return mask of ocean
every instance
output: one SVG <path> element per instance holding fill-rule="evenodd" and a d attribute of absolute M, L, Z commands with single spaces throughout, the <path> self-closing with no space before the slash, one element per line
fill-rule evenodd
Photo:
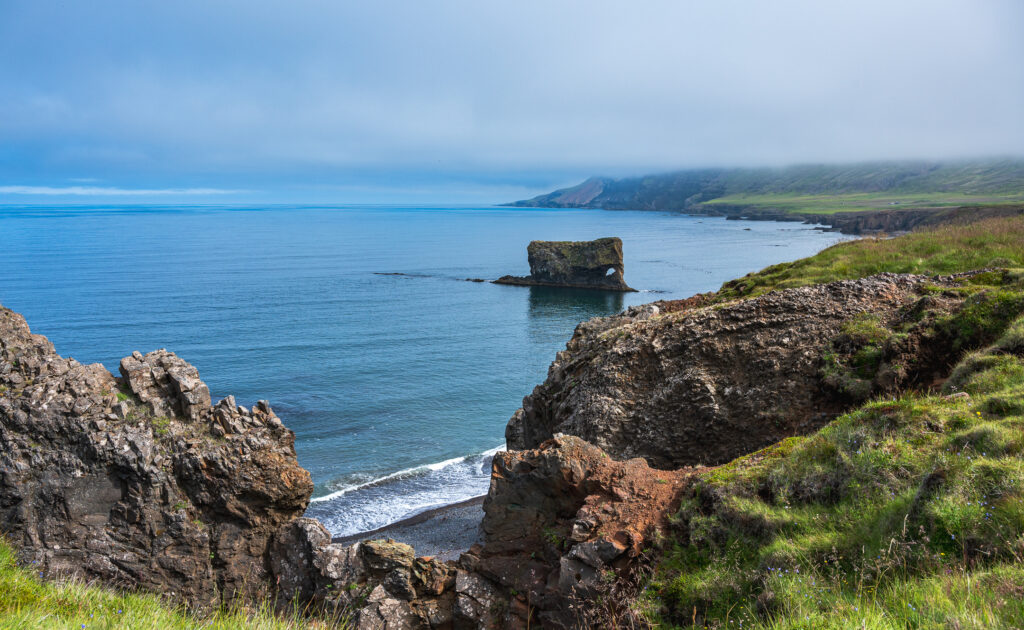
<path fill-rule="evenodd" d="M 769 265 L 809 255 L 846 238 L 796 223 L 730 221 L 653 212 L 469 207 L 354 206 L 350 207 L 105 206 L 33 207 L 0 206 L 0 304 L 25 315 L 34 332 L 48 336 L 60 353 L 86 363 L 100 362 L 116 374 L 121 356 L 166 347 L 196 366 L 216 399 L 232 393 L 244 406 L 265 398 L 295 435 L 299 463 L 311 472 L 317 490 L 307 514 L 321 519 L 336 536 L 367 531 L 426 510 L 487 492 L 491 454 L 503 447 L 505 423 L 533 387 L 545 378 L 547 367 L 582 319 L 613 314 L 631 305 L 717 289 L 723 282 Z M 585 240 L 618 235 L 624 243 L 626 281 L 641 292 L 629 294 L 494 285 L 465 280 L 527 274 L 526 245 L 532 240 Z"/>

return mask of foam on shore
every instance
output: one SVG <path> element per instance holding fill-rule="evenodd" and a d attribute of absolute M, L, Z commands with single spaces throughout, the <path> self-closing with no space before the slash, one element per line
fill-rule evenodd
<path fill-rule="evenodd" d="M 312 499 L 306 515 L 320 520 L 334 536 L 343 537 L 373 531 L 430 510 L 462 502 L 486 493 L 489 487 L 492 457 L 505 448 L 501 446 L 482 453 L 451 459 L 398 471 L 378 478 L 346 485 L 325 496 Z"/>

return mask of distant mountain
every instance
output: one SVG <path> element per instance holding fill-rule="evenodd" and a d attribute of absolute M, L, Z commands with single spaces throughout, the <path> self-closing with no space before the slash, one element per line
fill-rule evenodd
<path fill-rule="evenodd" d="M 903 197 L 922 197 L 908 200 L 918 205 L 949 205 L 967 202 L 989 203 L 1024 197 L 1024 160 L 1008 159 L 966 162 L 883 162 L 842 165 L 806 165 L 776 168 L 691 169 L 662 174 L 620 179 L 593 177 L 576 186 L 504 205 L 522 207 L 600 208 L 619 210 L 714 210 L 713 206 L 703 205 L 716 200 L 730 207 L 767 204 L 800 197 L 887 194 L 900 201 L 886 202 L 892 205 L 905 202 Z M 850 207 L 855 210 L 868 208 Z"/>

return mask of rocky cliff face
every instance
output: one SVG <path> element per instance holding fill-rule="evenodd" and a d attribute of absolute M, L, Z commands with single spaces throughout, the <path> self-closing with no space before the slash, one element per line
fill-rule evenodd
<path fill-rule="evenodd" d="M 635 291 L 625 283 L 623 276 L 624 272 L 622 242 L 620 238 L 604 238 L 599 240 L 578 242 L 564 241 L 532 241 L 528 247 L 528 257 L 531 273 L 528 277 L 504 276 L 494 282 L 499 284 L 528 285 L 586 288 L 620 291 Z"/>
<path fill-rule="evenodd" d="M 280 526 L 303 513 L 313 488 L 310 477 L 297 463 L 291 434 L 263 401 L 251 409 L 238 407 L 230 396 L 211 407 L 210 395 L 195 369 L 170 352 L 136 353 L 122 361 L 120 380 L 98 364 L 85 366 L 57 355 L 47 338 L 32 334 L 21 316 L 0 307 L 0 515 L 6 535 L 44 576 L 72 575 L 172 594 L 199 606 L 267 590 L 266 552 L 271 537 Z"/>
<path fill-rule="evenodd" d="M 195 368 L 165 349 L 123 358 L 117 378 L 99 364 L 86 366 L 59 356 L 45 336 L 33 335 L 22 317 L 0 306 L 0 512 L 6 537 L 19 549 L 22 560 L 46 577 L 76 576 L 118 586 L 159 592 L 197 608 L 270 596 L 284 607 L 329 617 L 348 617 L 360 629 L 577 627 L 587 607 L 572 606 L 630 573 L 637 558 L 662 528 L 690 472 L 656 472 L 640 459 L 617 463 L 599 449 L 575 437 L 557 437 L 532 450 L 497 455 L 484 523 L 484 541 L 453 563 L 418 557 L 410 546 L 392 541 L 366 541 L 350 546 L 336 545 L 320 522 L 301 517 L 313 489 L 309 476 L 296 462 L 293 437 L 263 400 L 248 410 L 229 397 L 211 406 L 210 392 Z"/>
<path fill-rule="evenodd" d="M 653 470 L 640 458 L 619 463 L 577 437 L 556 437 L 537 449 L 496 455 L 483 526 L 486 541 L 463 554 L 457 563 L 445 563 L 415 556 L 413 548 L 393 541 L 368 541 L 347 547 L 332 543 L 326 530 L 314 519 L 298 519 L 283 527 L 275 542 L 273 573 L 279 576 L 280 596 L 283 602 L 303 601 L 326 615 L 352 614 L 357 629 L 585 627 L 596 608 L 589 600 L 607 592 L 618 579 L 627 577 L 644 549 L 667 525 L 666 520 L 693 471 L 689 470 L 666 472 Z"/>
<path fill-rule="evenodd" d="M 668 515 L 678 506 L 678 497 L 696 470 L 688 468 L 672 471 L 653 470 L 640 458 L 617 462 L 600 449 L 577 437 L 559 435 L 532 450 L 501 452 L 495 456 L 490 490 L 484 505 L 485 517 L 482 526 L 485 537 L 484 546 L 470 551 L 471 565 L 477 572 L 516 594 L 510 601 L 511 610 L 522 620 L 528 619 L 530 608 L 543 627 L 598 627 L 588 615 L 601 614 L 595 602 L 619 580 L 628 579 L 639 558 L 665 530 Z"/>
<path fill-rule="evenodd" d="M 558 354 L 545 381 L 529 395 L 507 425 L 506 438 L 510 449 L 533 448 L 559 432 L 582 437 L 617 458 L 642 457 L 660 469 L 699 464 L 720 464 L 791 435 L 802 434 L 820 427 L 850 405 L 853 399 L 939 378 L 947 366 L 934 363 L 956 355 L 942 340 L 922 340 L 931 331 L 926 320 L 889 339 L 888 359 L 871 366 L 878 372 L 860 377 L 824 360 L 844 353 L 842 344 L 829 345 L 865 315 L 897 328 L 928 308 L 954 309 L 963 299 L 924 293 L 923 286 L 947 286 L 953 279 L 885 274 L 864 279 L 788 290 L 730 304 L 699 307 L 699 300 L 683 304 L 665 303 L 631 308 L 622 314 L 581 323 L 564 351 Z M 850 357 L 860 348 L 848 348 Z"/>

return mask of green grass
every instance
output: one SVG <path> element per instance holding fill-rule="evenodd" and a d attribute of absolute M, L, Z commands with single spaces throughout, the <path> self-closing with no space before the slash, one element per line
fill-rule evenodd
<path fill-rule="evenodd" d="M 743 459 L 699 482 L 677 516 L 675 544 L 666 553 L 651 588 L 663 625 L 688 628 L 698 616 L 702 627 L 731 627 L 729 620 L 743 621 L 743 627 L 787 628 L 858 627 L 898 628 L 931 626 L 956 619 L 959 627 L 1024 627 L 1024 435 L 1024 418 L 1015 410 L 988 404 L 1005 389 L 965 401 L 918 396 L 875 402 L 843 417 L 816 434 Z"/>
<path fill-rule="evenodd" d="M 823 356 L 824 363 L 822 374 L 825 383 L 857 401 L 869 397 L 874 387 L 873 381 L 887 352 L 886 344 L 898 335 L 884 326 L 878 316 L 868 313 L 862 313 L 844 324 L 838 337 L 832 341 Z"/>
<path fill-rule="evenodd" d="M 964 307 L 933 322 L 958 351 L 989 344 L 961 359 L 941 393 L 906 393 L 865 403 L 810 436 L 792 438 L 704 474 L 684 496 L 641 606 L 659 626 L 678 628 L 1024 628 L 1024 284 L 1019 274 L 1001 271 L 964 281 L 962 291 L 970 294 Z M 804 274 L 781 278 L 769 274 L 753 285 L 758 293 L 776 286 L 770 280 L 806 283 L 808 276 L 820 277 L 837 258 L 847 261 L 846 273 L 875 272 L 874 256 L 918 258 L 944 272 L 964 270 L 994 256 L 1011 257 L 1020 266 L 1024 220 L 954 228 L 887 241 L 863 241 L 793 264 Z M 879 347 L 892 333 L 875 318 L 865 316 L 847 323 L 840 336 L 858 347 Z M 939 240 L 929 254 L 928 238 Z"/>
<path fill-rule="evenodd" d="M 18 567 L 15 553 L 8 543 L 0 540 L 0 629 L 69 629 L 110 630 L 128 628 L 143 630 L 169 629 L 176 630 L 207 628 L 215 630 L 294 630 L 309 628 L 340 627 L 306 619 L 297 614 L 287 615 L 276 614 L 267 606 L 254 610 L 222 610 L 206 615 L 190 613 L 153 595 L 117 592 L 110 589 L 76 580 L 60 582 L 44 582 L 28 567 Z"/>
<path fill-rule="evenodd" d="M 1024 217 L 985 220 L 966 225 L 951 225 L 908 234 L 894 239 L 869 238 L 837 244 L 812 257 L 772 266 L 758 272 L 724 283 L 715 300 L 722 301 L 759 295 L 769 291 L 867 276 L 883 272 L 930 274 L 949 274 L 990 267 L 1024 268 Z"/>
<path fill-rule="evenodd" d="M 984 205 L 988 206 L 1017 205 L 1024 203 L 1024 193 L 998 194 L 967 194 L 960 192 L 899 193 L 889 192 L 863 192 L 859 193 L 817 194 L 783 193 L 748 194 L 731 194 L 702 202 L 706 206 L 736 206 L 759 210 L 777 210 L 800 214 L 833 214 L 839 212 L 851 212 L 871 210 L 900 210 L 926 208 L 939 208 Z"/>
<path fill-rule="evenodd" d="M 597 207 L 622 210 L 662 210 L 693 211 L 747 208 L 752 212 L 769 210 L 821 214 L 843 211 L 912 208 L 945 208 L 982 205 L 997 206 L 1024 202 L 1024 161 L 1011 160 L 982 160 L 941 163 L 911 162 L 883 162 L 829 165 L 800 165 L 783 168 L 731 169 L 698 169 L 620 179 L 592 178 L 575 187 L 560 190 L 517 204 L 547 207 Z"/>

